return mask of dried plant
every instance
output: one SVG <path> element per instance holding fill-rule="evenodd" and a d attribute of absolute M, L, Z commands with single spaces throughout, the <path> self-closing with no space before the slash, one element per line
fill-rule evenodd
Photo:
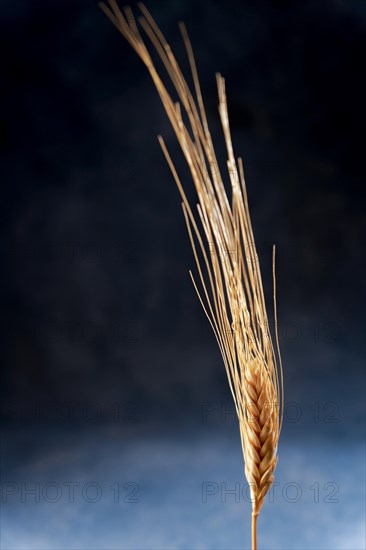
<path fill-rule="evenodd" d="M 270 333 L 260 269 L 249 212 L 242 160 L 234 158 L 229 122 L 224 79 L 220 74 L 216 74 L 219 102 L 219 112 L 227 150 L 227 176 L 231 189 L 231 203 L 226 192 L 207 121 L 193 52 L 184 24 L 180 22 L 180 29 L 185 43 L 193 79 L 195 98 L 192 93 L 169 46 L 157 25 L 143 4 L 139 4 L 142 15 L 138 21 L 160 57 L 174 86 L 180 102 L 174 102 L 167 91 L 138 29 L 136 21 L 129 6 L 122 13 L 114 0 L 109 0 L 107 5 L 101 2 L 100 7 L 129 43 L 147 67 L 156 87 L 188 165 L 198 196 L 197 213 L 195 217 L 176 169 L 162 137 L 158 138 L 182 198 L 183 211 L 199 275 L 199 284 L 190 273 L 197 294 L 217 340 L 224 362 L 239 421 L 241 440 L 245 464 L 245 474 L 251 490 L 252 510 L 252 548 L 256 549 L 256 526 L 257 518 L 272 482 L 277 461 L 277 448 L 283 417 L 283 381 L 277 329 L 275 265 L 275 247 L 273 256 L 274 316 L 276 351 Z"/>

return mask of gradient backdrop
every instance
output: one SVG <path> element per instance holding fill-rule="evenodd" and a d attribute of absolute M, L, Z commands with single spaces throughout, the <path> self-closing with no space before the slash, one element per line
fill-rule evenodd
<path fill-rule="evenodd" d="M 2 0 L 0 38 L 2 61 L 0 96 L 1 164 L 1 365 L 1 549 L 61 550 L 242 549 L 250 546 L 250 509 L 237 425 L 221 358 L 188 276 L 194 265 L 177 191 L 155 136 L 161 132 L 189 188 L 190 181 L 170 126 L 145 67 L 91 0 Z M 219 70 L 226 78 L 235 153 L 244 159 L 251 211 L 266 288 L 271 296 L 271 244 L 277 243 L 279 325 L 286 384 L 285 418 L 275 482 L 259 520 L 260 549 L 365 549 L 364 324 L 364 210 L 361 174 L 364 170 L 364 61 L 366 3 L 359 0 L 302 1 L 266 0 L 150 1 L 146 2 L 186 70 L 187 65 L 177 23 L 185 20 L 194 48 L 213 137 L 222 161 L 225 154 L 218 116 L 214 73 Z"/>

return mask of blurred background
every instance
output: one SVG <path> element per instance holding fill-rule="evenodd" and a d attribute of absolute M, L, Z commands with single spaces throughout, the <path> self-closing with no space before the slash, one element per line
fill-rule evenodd
<path fill-rule="evenodd" d="M 0 3 L 2 66 L 0 129 L 2 187 L 1 214 L 1 452 L 1 549 L 241 549 L 250 547 L 250 508 L 238 430 L 222 360 L 187 273 L 194 265 L 177 190 L 155 136 L 162 134 L 178 167 L 185 166 L 170 126 L 145 67 L 92 0 L 4 1 Z M 265 284 L 271 302 L 271 245 L 276 242 L 279 328 L 286 388 L 285 417 L 275 481 L 259 520 L 259 549 L 365 549 L 364 314 L 364 212 L 362 174 L 364 167 L 364 58 L 366 3 L 358 0 L 339 0 L 292 2 L 286 0 L 168 1 L 148 0 L 148 5 L 186 72 L 188 68 L 177 22 L 184 19 L 192 40 L 214 143 L 223 162 L 225 155 L 218 115 L 215 71 L 225 75 L 235 153 L 244 160 L 252 218 Z M 192 185 L 183 167 L 184 185 Z"/>

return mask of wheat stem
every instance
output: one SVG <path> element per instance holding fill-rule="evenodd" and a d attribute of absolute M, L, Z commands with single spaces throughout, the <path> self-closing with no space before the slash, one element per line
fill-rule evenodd
<path fill-rule="evenodd" d="M 252 513 L 252 550 L 257 550 L 257 522 L 258 514 L 256 513 Z"/>

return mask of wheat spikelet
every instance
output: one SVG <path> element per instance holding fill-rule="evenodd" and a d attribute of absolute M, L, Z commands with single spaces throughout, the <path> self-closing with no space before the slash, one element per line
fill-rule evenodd
<path fill-rule="evenodd" d="M 281 358 L 278 345 L 275 276 L 275 248 L 273 254 L 274 307 L 275 322 L 276 352 L 270 334 L 260 269 L 250 216 L 242 160 L 234 158 L 229 122 L 224 78 L 216 74 L 219 103 L 219 112 L 227 150 L 227 180 L 231 189 L 231 202 L 226 191 L 222 174 L 218 164 L 206 117 L 193 51 L 184 24 L 180 24 L 193 78 L 195 97 L 192 93 L 166 40 L 145 6 L 139 3 L 143 16 L 139 18 L 139 22 L 159 55 L 172 82 L 180 102 L 173 102 L 162 81 L 139 31 L 131 9 L 126 7 L 123 15 L 114 0 L 108 0 L 108 5 L 101 3 L 101 8 L 133 48 L 149 70 L 188 165 L 198 197 L 197 212 L 195 217 L 185 193 L 184 188 L 163 139 L 159 136 L 160 144 L 182 198 L 183 211 L 199 277 L 199 282 L 190 274 L 199 299 L 212 328 L 222 355 L 239 422 L 246 477 L 250 486 L 252 501 L 252 546 L 256 549 L 256 520 L 273 479 L 277 458 L 277 447 L 283 418 L 283 388 Z"/>

